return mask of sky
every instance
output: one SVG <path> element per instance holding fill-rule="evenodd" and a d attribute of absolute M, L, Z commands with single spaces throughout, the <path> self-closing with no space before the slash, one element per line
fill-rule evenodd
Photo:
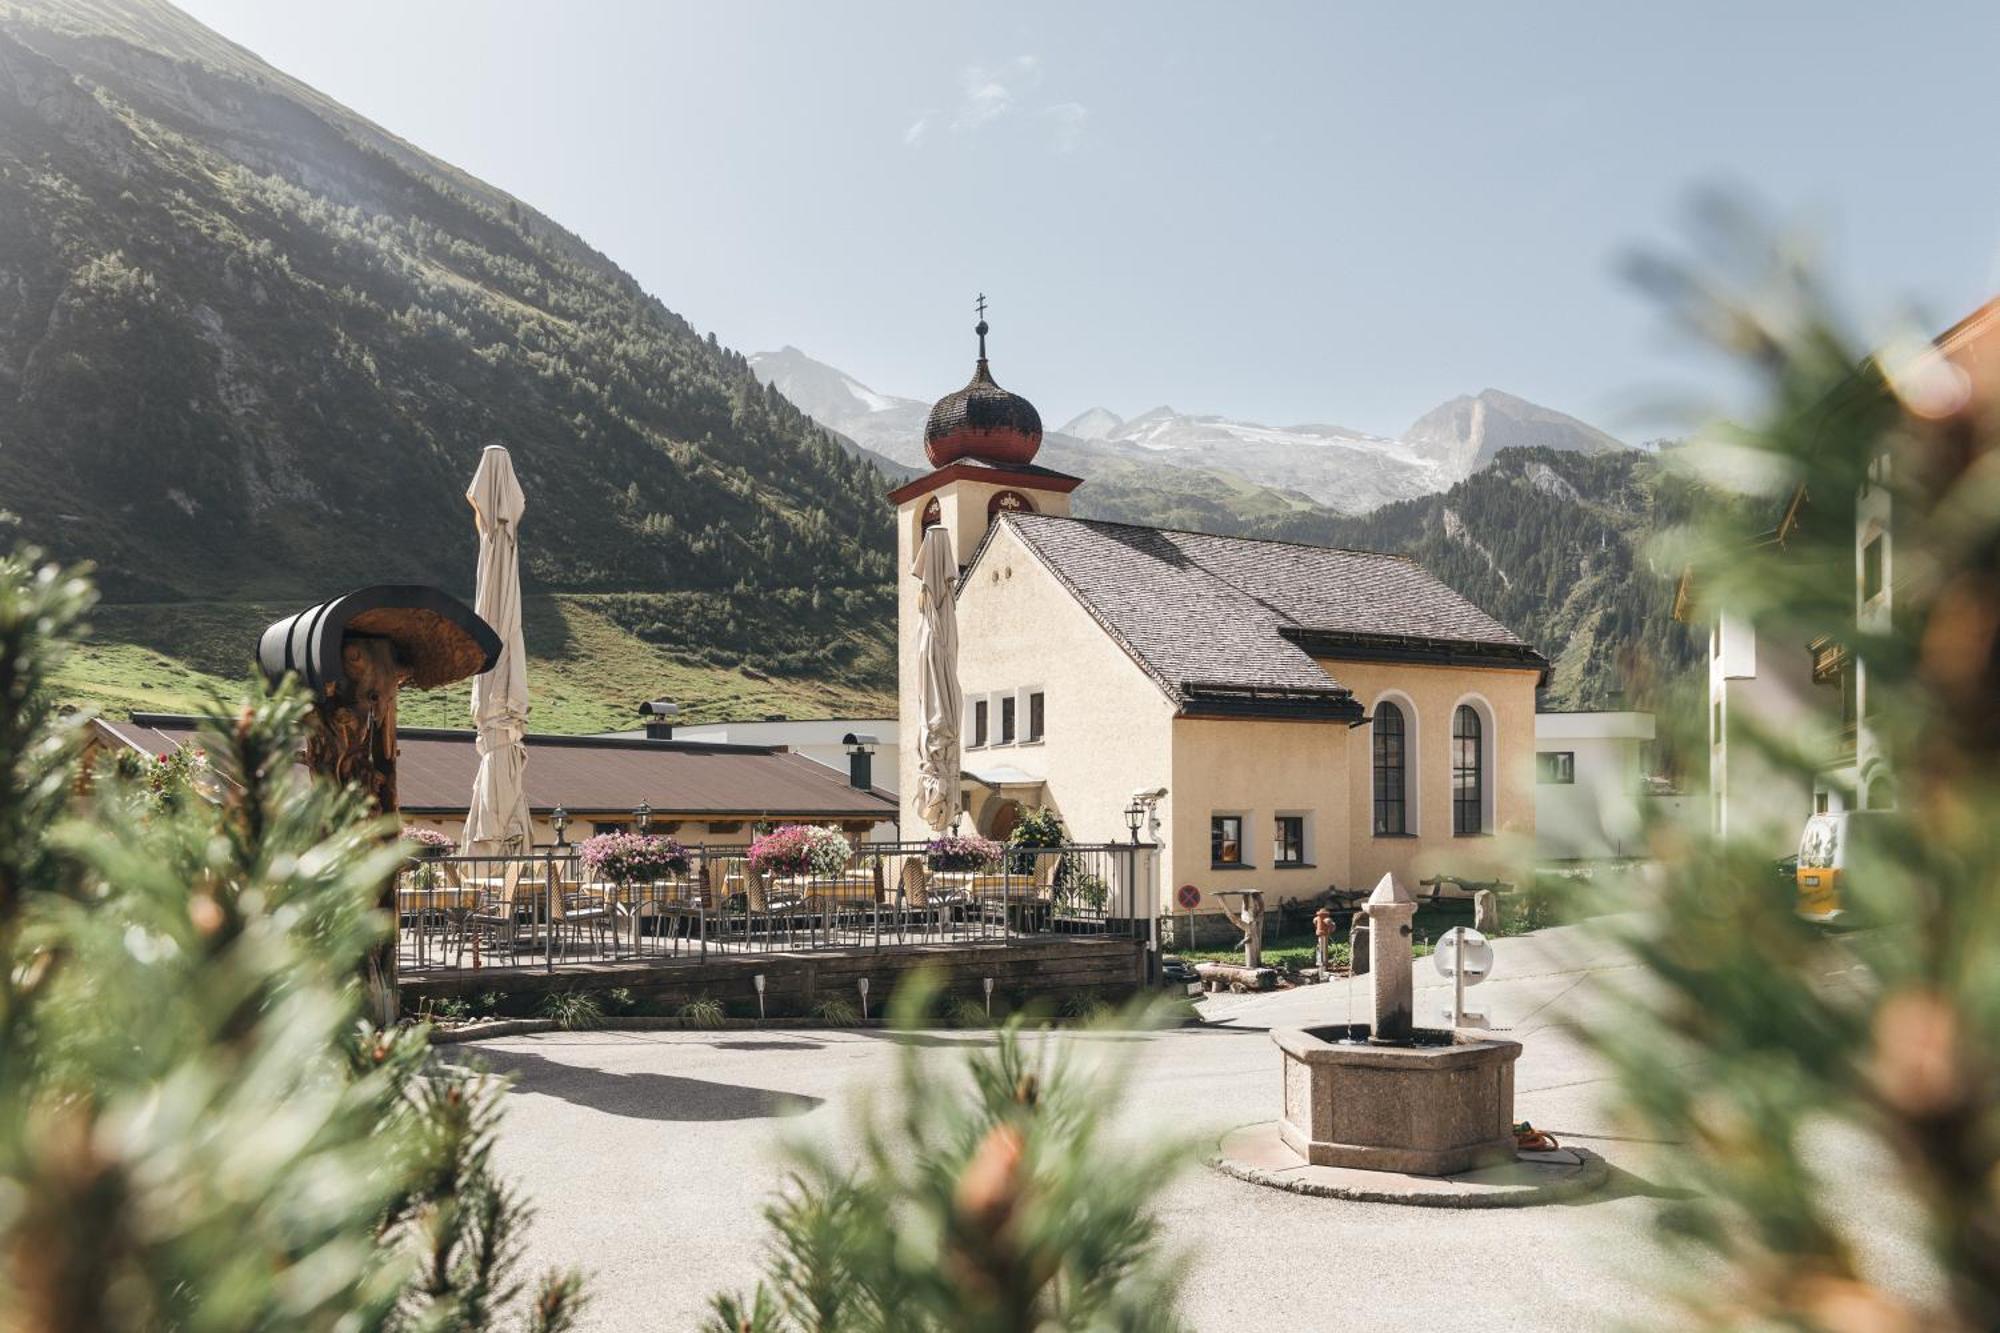
<path fill-rule="evenodd" d="M 994 376 L 1036 402 L 1050 426 L 1096 404 L 1128 417 L 1158 405 L 1279 424 L 1322 422 L 1393 435 L 1441 400 L 1493 386 L 1569 412 L 1634 440 L 1673 429 L 1657 406 L 1704 371 L 1623 271 L 1632 254 L 1684 252 L 1695 192 L 1729 189 L 1812 241 L 1831 282 L 1864 329 L 1907 316 L 1941 329 L 2000 286 L 2000 181 L 1984 144 L 2000 50 L 2000 4 L 1773 0 L 1654 4 L 992 3 L 610 0 L 178 0 L 197 18 L 420 147 L 509 191 L 587 239 L 693 324 L 746 353 L 792 344 L 885 393 L 935 399 L 971 371 L 975 294 L 988 294 Z"/>

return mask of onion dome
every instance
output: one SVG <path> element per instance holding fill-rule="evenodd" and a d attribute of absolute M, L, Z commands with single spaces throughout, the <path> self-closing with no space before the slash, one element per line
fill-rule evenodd
<path fill-rule="evenodd" d="M 1023 465 L 1033 461 L 1044 433 L 1038 411 L 1027 399 L 1001 388 L 991 377 L 985 348 L 988 325 L 982 318 L 975 330 L 979 338 L 979 357 L 971 381 L 963 388 L 939 400 L 932 409 L 925 428 L 925 451 L 933 467 L 940 468 L 958 460 L 971 459 L 997 465 Z"/>

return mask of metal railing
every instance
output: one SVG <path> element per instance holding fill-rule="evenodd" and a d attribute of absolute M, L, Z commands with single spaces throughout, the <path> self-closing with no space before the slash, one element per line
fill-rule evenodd
<path fill-rule="evenodd" d="M 992 863 L 965 869 L 934 866 L 924 843 L 863 843 L 841 868 L 788 876 L 753 870 L 747 845 L 692 848 L 686 872 L 656 879 L 615 881 L 590 871 L 572 847 L 548 847 L 514 856 L 438 856 L 412 859 L 398 875 L 396 918 L 399 970 L 412 976 L 502 966 L 537 966 L 553 971 L 570 965 L 691 961 L 763 952 L 872 949 L 908 945 L 992 944 L 1055 935 L 1144 935 L 1150 927 L 1150 845 L 1106 844 L 1009 849 Z"/>

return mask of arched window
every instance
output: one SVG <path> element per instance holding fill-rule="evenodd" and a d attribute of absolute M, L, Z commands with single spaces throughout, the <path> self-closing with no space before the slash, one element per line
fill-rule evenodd
<path fill-rule="evenodd" d="M 1484 783 L 1482 722 L 1477 712 L 1470 705 L 1460 705 L 1455 712 L 1453 726 L 1453 825 L 1455 834 L 1478 834 L 1483 832 Z"/>
<path fill-rule="evenodd" d="M 1383 701 L 1375 706 L 1373 726 L 1374 833 L 1397 835 L 1407 833 L 1406 780 L 1406 734 L 1404 714 L 1393 702 Z"/>

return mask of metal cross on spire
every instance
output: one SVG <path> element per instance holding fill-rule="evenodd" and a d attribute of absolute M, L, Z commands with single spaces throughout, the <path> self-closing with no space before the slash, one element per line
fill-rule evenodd
<path fill-rule="evenodd" d="M 975 331 L 979 338 L 979 357 L 982 362 L 986 359 L 985 337 L 988 331 L 988 326 L 984 317 L 987 304 L 987 300 L 982 292 L 977 295 L 976 308 L 979 318 Z"/>

